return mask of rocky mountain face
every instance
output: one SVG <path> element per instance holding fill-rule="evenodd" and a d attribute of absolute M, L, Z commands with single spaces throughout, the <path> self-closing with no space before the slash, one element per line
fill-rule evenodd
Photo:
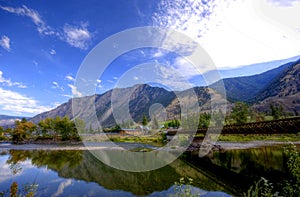
<path fill-rule="evenodd" d="M 231 101 L 238 101 L 249 102 L 249 103 L 257 101 L 261 96 L 263 90 L 265 90 L 272 84 L 281 76 L 284 75 L 285 71 L 291 67 L 296 63 L 294 62 L 290 62 L 279 67 L 257 75 L 243 77 L 227 78 L 210 85 L 210 87 L 217 90 L 220 86 L 224 84 L 224 85 L 226 92 L 227 99 Z"/>
<path fill-rule="evenodd" d="M 283 106 L 284 110 L 291 113 L 295 115 L 300 115 L 300 60 L 292 64 L 277 77 L 273 79 L 274 80 L 259 93 L 256 98 L 257 103 L 254 104 L 254 107 L 263 111 L 267 109 L 271 103 L 275 105 L 279 105 Z"/>
<path fill-rule="evenodd" d="M 191 91 L 197 96 L 197 100 L 200 106 L 205 105 L 210 99 L 210 93 L 208 88 L 202 87 L 198 87 L 191 90 L 187 90 L 180 92 L 172 92 L 159 87 L 154 87 L 144 84 L 140 85 L 137 85 L 133 87 L 127 88 L 114 89 L 100 95 L 94 95 L 93 98 L 89 97 L 94 103 L 97 117 L 103 127 L 108 127 L 113 126 L 116 124 L 114 115 L 123 118 L 120 109 L 128 107 L 129 114 L 135 122 L 140 122 L 145 114 L 149 120 L 150 119 L 151 111 L 154 112 L 161 107 L 165 110 L 166 116 L 167 119 L 171 119 L 180 114 L 180 102 L 188 103 L 192 96 Z M 37 123 L 41 120 L 47 117 L 54 118 L 57 116 L 67 116 L 74 119 L 72 112 L 72 98 L 67 102 L 50 111 L 42 113 L 32 118 L 31 121 Z M 84 112 L 84 110 L 91 110 L 87 108 L 93 107 L 90 104 L 86 105 L 87 100 L 80 98 L 76 98 L 76 105 L 83 106 L 81 112 L 74 115 L 79 118 Z M 123 122 L 127 121 L 125 118 Z"/>
<path fill-rule="evenodd" d="M 88 97 L 94 104 L 97 117 L 103 127 L 109 127 L 116 124 L 114 116 L 118 116 L 123 121 L 128 121 L 122 118 L 128 116 L 122 112 L 127 110 L 130 115 L 135 122 L 140 122 L 145 114 L 150 119 L 151 113 L 158 109 L 164 109 L 167 119 L 171 119 L 177 116 L 181 113 L 181 104 L 191 102 L 193 93 L 197 95 L 197 101 L 202 110 L 206 111 L 210 110 L 211 100 L 224 100 L 225 96 L 217 93 L 223 82 L 219 81 L 208 87 L 196 87 L 192 89 L 183 91 L 171 92 L 159 87 L 154 87 L 144 84 L 126 88 L 120 88 L 109 91 L 103 94 Z M 249 103 L 256 109 L 260 111 L 268 111 L 270 103 L 281 104 L 285 110 L 297 115 L 300 115 L 300 60 L 280 66 L 280 67 L 260 74 L 247 77 L 240 77 L 224 79 L 223 81 L 226 92 L 227 100 L 232 102 L 239 101 L 243 101 Z M 67 102 L 50 111 L 42 113 L 30 119 L 36 123 L 47 117 L 55 118 L 57 116 L 67 116 L 74 118 L 72 111 L 72 99 Z M 89 110 L 94 105 L 86 105 L 84 99 L 80 98 L 75 98 L 78 106 L 83 106 L 81 112 L 74 115 L 80 119 L 80 113 L 84 113 L 85 110 Z M 214 93 L 214 98 L 210 97 Z"/>

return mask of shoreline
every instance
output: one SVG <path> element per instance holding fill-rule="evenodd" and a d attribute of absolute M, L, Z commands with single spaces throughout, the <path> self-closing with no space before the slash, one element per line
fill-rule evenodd
<path fill-rule="evenodd" d="M 0 152 L 11 150 L 101 150 L 105 149 L 124 150 L 123 146 L 112 146 L 112 144 L 108 142 L 103 142 L 85 143 L 79 142 L 73 143 L 75 142 L 54 143 L 50 144 L 44 143 L 39 143 L 17 144 L 13 144 L 9 142 L 0 142 Z M 292 142 L 286 141 L 288 142 L 276 141 L 258 141 L 238 142 L 218 141 L 211 145 L 215 146 L 213 147 L 218 147 L 218 149 L 227 150 L 247 149 L 263 147 L 270 146 L 287 145 L 289 144 L 300 145 L 300 141 Z M 144 145 L 141 143 L 131 142 L 129 143 L 123 142 L 121 143 L 116 143 L 122 145 L 122 144 L 131 145 L 138 145 L 136 144 Z M 202 144 L 199 143 L 192 143 L 191 146 L 198 147 Z"/>

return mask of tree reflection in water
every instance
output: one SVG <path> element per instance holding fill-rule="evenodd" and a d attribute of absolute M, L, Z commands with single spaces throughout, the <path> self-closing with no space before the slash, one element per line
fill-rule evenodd
<path fill-rule="evenodd" d="M 24 161 L 31 160 L 32 165 L 38 167 L 45 167 L 57 172 L 59 177 L 70 178 L 78 180 L 83 180 L 87 182 L 94 182 L 103 187 L 109 190 L 127 191 L 135 195 L 148 195 L 154 192 L 167 190 L 175 185 L 173 184 L 182 177 L 191 177 L 194 181 L 193 185 L 204 190 L 211 191 L 228 191 L 225 187 L 218 184 L 194 168 L 188 165 L 181 160 L 177 160 L 171 164 L 160 169 L 146 172 L 138 172 L 134 173 L 115 169 L 104 164 L 95 158 L 89 151 L 75 150 L 27 150 L 23 151 L 17 150 L 11 150 L 9 159 L 6 162 L 12 166 L 17 165 Z M 47 179 L 46 174 L 43 178 Z M 45 175 L 39 174 L 40 177 Z"/>

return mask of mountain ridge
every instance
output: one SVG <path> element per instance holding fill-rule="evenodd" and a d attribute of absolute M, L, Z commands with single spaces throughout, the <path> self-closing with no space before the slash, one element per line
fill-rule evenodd
<path fill-rule="evenodd" d="M 300 66 L 300 60 L 296 61 L 287 63 L 281 66 L 263 73 L 245 77 L 228 78 L 217 82 L 207 87 L 193 87 L 194 91 L 198 97 L 199 106 L 203 107 L 202 109 L 209 110 L 209 106 L 210 94 L 212 90 L 216 91 L 221 87 L 220 84 L 224 83 L 227 95 L 226 99 L 231 102 L 240 101 L 246 102 L 256 107 L 260 106 L 262 110 L 267 110 L 269 103 L 277 100 L 268 101 L 268 98 L 272 97 L 282 99 L 288 96 L 292 96 L 297 103 L 298 101 L 297 96 L 298 92 L 300 97 L 300 84 L 298 83 Z M 99 95 L 98 94 L 94 95 L 96 111 L 97 116 L 103 125 L 108 127 L 116 124 L 111 106 L 112 96 L 113 91 L 119 92 L 117 104 L 118 107 L 124 107 L 126 99 L 129 101 L 129 111 L 134 121 L 139 122 L 145 114 L 149 118 L 150 118 L 148 113 L 151 106 L 156 103 L 160 103 L 165 110 L 167 115 L 167 118 L 170 119 L 180 114 L 180 108 L 178 100 L 176 98 L 177 94 L 183 94 L 184 91 L 176 91 L 176 94 L 161 87 L 153 87 L 147 84 L 140 84 L 132 87 L 113 89 Z M 30 120 L 34 122 L 37 122 L 47 117 L 66 116 L 73 118 L 72 109 L 72 98 L 69 101 L 50 111 L 39 114 Z M 280 97 L 278 96 L 284 92 L 289 91 L 290 86 L 294 89 L 292 95 L 285 94 Z M 292 77 L 297 82 L 286 87 L 285 83 L 291 84 L 286 81 Z M 292 102 L 287 106 L 284 107 L 290 111 L 293 110 L 293 104 Z M 188 100 L 190 95 L 185 95 L 185 100 Z M 295 115 L 300 109 L 300 105 L 296 110 Z M 272 94 L 270 93 L 275 90 L 277 91 Z"/>

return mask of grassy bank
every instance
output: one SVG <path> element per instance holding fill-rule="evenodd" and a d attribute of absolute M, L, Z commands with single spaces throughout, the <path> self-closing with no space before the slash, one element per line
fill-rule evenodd
<path fill-rule="evenodd" d="M 162 141 L 162 136 L 159 134 L 155 134 L 157 135 L 145 136 L 138 136 L 120 135 L 110 135 L 109 138 L 112 142 L 118 142 L 135 143 L 140 143 L 153 144 L 162 145 L 163 139 Z"/>
<path fill-rule="evenodd" d="M 218 141 L 223 141 L 238 142 L 257 141 L 292 141 L 290 142 L 296 141 L 300 141 L 300 133 L 296 134 L 273 134 L 269 135 L 265 134 L 250 134 L 246 135 L 242 134 L 236 134 L 220 135 L 218 139 Z"/>

